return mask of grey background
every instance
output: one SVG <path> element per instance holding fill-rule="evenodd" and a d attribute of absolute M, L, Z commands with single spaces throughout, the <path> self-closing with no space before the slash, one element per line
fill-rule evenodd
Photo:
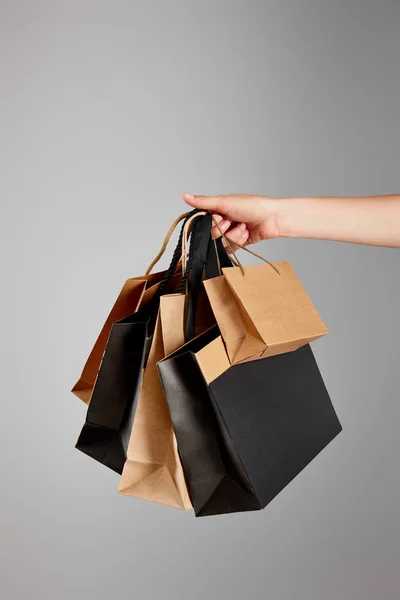
<path fill-rule="evenodd" d="M 273 240 L 257 247 L 268 259 L 290 259 L 332 333 L 313 347 L 345 431 L 263 512 L 195 520 L 192 514 L 116 495 L 118 477 L 73 449 L 85 415 L 84 406 L 69 391 L 125 278 L 141 274 L 153 257 L 170 222 L 182 211 L 181 193 L 256 192 L 278 197 L 294 195 L 357 195 L 399 192 L 400 122 L 400 5 L 397 0 L 175 1 L 4 0 L 0 2 L 1 250 L 1 529 L 0 594 L 3 600 L 106 599 L 115 597 L 183 599 L 268 598 L 276 600 L 394 600 L 400 597 L 399 355 L 400 251 L 304 240 Z"/>

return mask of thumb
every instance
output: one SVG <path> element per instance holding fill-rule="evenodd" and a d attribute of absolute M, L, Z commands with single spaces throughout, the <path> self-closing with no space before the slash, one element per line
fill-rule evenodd
<path fill-rule="evenodd" d="M 223 215 L 228 208 L 226 198 L 219 196 L 195 196 L 191 194 L 185 193 L 183 196 L 185 202 L 191 206 L 195 208 L 212 211 Z"/>

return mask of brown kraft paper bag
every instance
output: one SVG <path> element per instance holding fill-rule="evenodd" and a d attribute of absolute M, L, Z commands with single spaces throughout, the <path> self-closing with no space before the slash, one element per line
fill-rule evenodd
<path fill-rule="evenodd" d="M 89 404 L 91 396 L 103 355 L 113 323 L 118 321 L 137 311 L 140 306 L 148 303 L 157 289 L 157 285 L 163 278 L 165 271 L 159 273 L 151 274 L 140 277 L 127 279 L 103 327 L 85 364 L 80 377 L 72 389 L 72 392 L 85 403 Z"/>
<path fill-rule="evenodd" d="M 291 266 L 288 262 L 278 262 L 273 265 L 267 264 L 244 267 L 230 267 L 221 269 L 224 275 L 204 281 L 204 285 L 215 317 L 222 335 L 231 364 L 258 359 L 293 351 L 328 333 L 327 329 Z"/>
<path fill-rule="evenodd" d="M 187 307 L 187 295 L 183 293 L 162 295 L 160 299 L 160 307 L 152 344 L 147 364 L 145 369 L 127 453 L 127 460 L 124 466 L 119 487 L 119 493 L 187 510 L 192 508 L 168 407 L 156 364 L 185 344 L 185 322 Z M 203 291 L 199 296 L 195 328 L 196 336 L 210 328 L 215 322 L 207 296 Z M 189 233 L 190 221 L 184 231 L 183 240 Z M 184 272 L 186 266 L 186 258 L 182 256 L 182 267 Z"/>
<path fill-rule="evenodd" d="M 157 363 L 164 358 L 165 354 L 161 321 L 159 313 L 154 334 L 153 341 L 144 374 L 128 448 L 127 457 L 119 485 L 119 493 L 187 510 L 192 508 L 178 451 L 177 444 L 157 368 Z M 180 347 L 184 342 L 183 328 L 175 327 L 170 328 L 167 323 L 167 335 L 166 346 L 172 351 Z M 165 296 L 161 296 L 160 303 L 164 303 Z M 178 300 L 179 305 L 177 313 L 182 305 Z M 169 315 L 167 322 L 172 323 Z"/>
<path fill-rule="evenodd" d="M 170 417 L 168 408 L 158 372 L 157 363 L 185 344 L 184 326 L 187 297 L 183 294 L 165 294 L 160 299 L 160 309 L 149 357 L 145 370 L 128 448 L 127 457 L 119 485 L 119 493 L 187 510 L 192 508 L 179 455 L 177 444 Z M 200 293 L 198 316 L 196 320 L 196 336 L 215 324 L 206 295 Z"/>
<path fill-rule="evenodd" d="M 179 222 L 186 218 L 191 213 L 184 213 L 177 218 L 171 226 L 167 233 L 159 252 L 147 270 L 145 275 L 128 279 L 125 283 L 104 325 L 85 364 L 82 373 L 80 377 L 72 389 L 74 394 L 87 404 L 89 403 L 103 356 L 111 330 L 113 323 L 125 318 L 137 311 L 151 300 L 157 288 L 157 284 L 161 282 L 165 275 L 166 271 L 151 274 L 150 272 L 162 256 L 172 235 L 172 234 Z M 175 286 L 178 274 L 173 277 L 172 285 Z M 181 270 L 180 262 L 177 267 L 177 271 Z"/>

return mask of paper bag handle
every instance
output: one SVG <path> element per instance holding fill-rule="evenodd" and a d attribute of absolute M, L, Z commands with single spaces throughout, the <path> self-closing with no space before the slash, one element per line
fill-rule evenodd
<path fill-rule="evenodd" d="M 196 233 L 196 227 L 199 222 L 198 217 L 204 217 L 210 213 L 207 211 L 200 211 L 185 220 L 185 224 L 183 228 L 182 243 L 182 280 L 177 293 L 187 293 L 187 281 L 191 271 L 193 256 L 193 249 L 195 245 L 194 240 Z M 221 266 L 226 267 L 237 266 L 228 255 L 222 243 L 221 239 L 213 240 L 211 236 L 211 227 L 212 223 L 210 219 L 209 226 L 209 232 L 206 251 L 204 269 L 206 278 L 211 278 L 222 274 Z M 191 238 L 189 257 L 187 249 L 189 235 Z"/>
<path fill-rule="evenodd" d="M 236 246 L 258 258 L 266 263 L 270 266 L 280 275 L 280 272 L 274 264 L 255 252 L 229 238 L 222 230 L 219 225 L 213 214 L 212 219 L 214 224 L 220 232 L 221 236 L 226 242 L 232 246 Z M 245 272 L 243 266 L 233 250 L 232 253 L 243 276 L 245 276 Z"/>
<path fill-rule="evenodd" d="M 237 264 L 227 253 L 223 246 L 221 238 L 217 239 L 211 239 L 211 234 L 209 244 L 213 244 L 213 251 L 209 246 L 208 253 L 208 257 L 205 265 L 206 275 L 207 278 L 222 275 L 221 263 L 223 267 L 237 266 Z M 183 230 L 182 243 L 182 275 L 184 278 L 187 268 L 189 237 L 190 235 L 194 236 L 195 232 L 193 228 L 193 221 L 198 217 L 208 214 L 208 211 L 199 211 L 186 220 Z M 217 271 L 217 274 L 207 275 L 207 269 L 209 273 Z"/>
<path fill-rule="evenodd" d="M 216 241 L 212 239 L 211 233 L 212 225 L 212 218 L 210 212 L 205 212 L 197 215 L 187 220 L 183 229 L 183 248 L 187 242 L 188 232 L 191 225 L 191 232 L 189 256 L 186 264 L 186 258 L 183 259 L 186 265 L 185 271 L 178 292 L 182 293 L 185 292 L 188 298 L 188 302 L 185 321 L 185 340 L 188 341 L 194 337 L 195 333 L 195 318 L 198 298 L 203 278 L 204 270 L 206 278 L 211 278 L 216 277 L 221 274 L 221 265 L 226 266 L 232 266 L 231 260 L 226 252 L 221 240 Z M 190 281 L 188 278 L 190 274 Z"/>
<path fill-rule="evenodd" d="M 185 291 L 189 273 L 190 277 L 187 290 L 188 302 L 185 329 L 185 340 L 188 341 L 194 337 L 195 331 L 195 318 L 198 298 L 202 282 L 204 269 L 209 258 L 209 248 L 211 241 L 211 233 L 212 221 L 211 216 L 208 212 L 193 222 L 189 254 L 187 265 L 179 290 L 181 293 Z"/>
<path fill-rule="evenodd" d="M 187 266 L 187 262 L 188 256 L 187 257 L 189 236 L 191 233 L 194 234 L 193 227 L 193 221 L 199 217 L 207 214 L 207 211 L 200 211 L 190 216 L 186 221 L 183 229 L 182 242 L 182 276 L 184 276 L 186 271 Z"/>
<path fill-rule="evenodd" d="M 181 258 L 181 246 L 184 226 L 182 226 L 179 236 L 178 242 L 175 249 L 169 266 L 165 273 L 163 280 L 160 283 L 151 303 L 152 308 L 158 304 L 159 298 L 163 293 L 166 286 L 175 272 Z M 171 236 L 173 230 L 177 223 L 183 219 L 184 219 L 184 223 L 193 215 L 200 211 L 195 209 L 177 218 L 167 234 L 160 252 L 159 253 L 160 257 L 165 249 L 166 244 Z"/>
<path fill-rule="evenodd" d="M 163 255 L 166 249 L 172 235 L 176 228 L 179 223 L 190 215 L 191 215 L 193 211 L 191 211 L 182 214 L 174 220 L 165 237 L 161 247 L 157 255 L 146 270 L 145 275 L 148 275 Z"/>
<path fill-rule="evenodd" d="M 152 299 L 147 307 L 142 309 L 143 315 L 146 314 L 151 321 L 155 324 L 155 321 L 159 305 L 160 296 L 163 294 L 167 284 L 176 272 L 176 268 L 181 258 L 181 247 L 183 231 L 183 225 L 180 232 L 180 233 L 178 242 L 173 254 L 169 267 L 165 272 L 164 277 L 158 285 L 157 290 Z M 156 262 L 162 255 L 175 228 L 179 222 L 183 220 L 186 221 L 192 215 L 198 212 L 198 208 L 179 216 L 174 222 L 167 233 L 162 246 L 156 258 L 148 269 L 149 272 Z"/>

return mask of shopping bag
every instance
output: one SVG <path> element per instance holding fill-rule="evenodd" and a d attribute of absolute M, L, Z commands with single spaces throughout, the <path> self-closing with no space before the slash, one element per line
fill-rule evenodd
<path fill-rule="evenodd" d="M 138 311 L 123 318 L 112 324 L 91 395 L 85 423 L 76 443 L 76 448 L 120 474 L 126 459 L 126 453 L 135 411 L 135 403 L 141 386 L 143 369 L 151 346 L 151 342 L 158 311 L 159 299 L 162 293 L 171 291 L 170 285 L 176 288 L 181 278 L 175 271 L 180 257 L 180 239 L 169 268 L 165 273 L 162 281 L 143 291 L 141 304 Z M 180 220 L 187 218 L 189 213 L 181 216 Z"/>
<path fill-rule="evenodd" d="M 192 508 L 178 451 L 177 444 L 170 418 L 165 398 L 157 370 L 157 362 L 164 357 L 161 323 L 158 318 L 139 396 L 127 451 L 127 459 L 124 466 L 119 486 L 119 493 L 160 503 L 183 509 L 188 509 Z"/>
<path fill-rule="evenodd" d="M 229 362 L 218 328 L 212 328 L 157 364 L 178 443 L 179 451 L 196 517 L 200 516 L 259 509 L 263 508 L 297 476 L 342 430 L 310 347 L 306 345 L 295 351 L 233 366 Z"/>
<path fill-rule="evenodd" d="M 241 511 L 262 509 L 342 430 L 309 344 L 295 351 L 237 365 L 231 366 L 220 332 L 216 326 L 190 341 L 157 364 L 179 448 L 179 452 L 195 514 L 201 516 Z M 160 313 L 162 322 L 166 298 L 161 298 Z M 214 279 L 205 279 L 205 285 Z"/>
<path fill-rule="evenodd" d="M 165 275 L 165 271 L 162 272 L 140 277 L 128 279 L 124 284 L 110 313 L 85 364 L 80 377 L 72 389 L 73 393 L 87 404 L 89 404 L 94 385 L 104 352 L 111 330 L 112 324 L 137 311 L 141 304 L 147 304 L 157 289 L 157 285 Z"/>
<path fill-rule="evenodd" d="M 243 489 L 238 468 L 234 469 L 225 451 L 220 449 L 217 426 L 210 402 L 196 403 L 195 399 L 204 387 L 203 377 L 191 371 L 189 378 L 182 383 L 189 393 L 180 405 L 179 401 L 182 396 L 179 383 L 170 385 L 161 377 L 177 439 L 179 451 L 196 514 L 203 514 L 200 507 L 202 494 L 216 486 L 229 492 L 229 504 L 231 510 L 254 510 L 258 505 L 250 489 Z M 192 273 L 184 294 L 164 295 L 160 300 L 160 319 L 165 337 L 174 340 L 175 347 L 198 332 L 193 320 L 202 309 L 201 304 L 206 297 L 201 289 L 203 270 L 208 277 L 218 276 L 220 264 L 230 264 L 229 259 L 224 263 L 225 250 L 220 246 L 218 254 L 210 237 L 211 218 L 208 214 L 201 222 L 197 221 L 196 236 L 192 236 L 191 253 Z M 220 337 L 220 346 L 215 349 L 215 355 L 209 365 L 209 369 L 220 369 L 222 364 L 224 368 L 229 368 L 229 363 Z M 219 264 L 211 259 L 219 255 Z M 159 361 L 158 368 L 162 369 L 163 361 Z M 182 371 L 184 378 L 186 373 L 184 364 Z M 186 356 L 185 345 L 182 352 Z M 202 334 L 199 339 L 203 340 Z"/>
<path fill-rule="evenodd" d="M 196 210 L 179 216 L 171 227 L 166 236 L 159 252 L 147 270 L 145 275 L 128 279 L 124 284 L 113 306 L 84 366 L 80 377 L 71 391 L 88 405 L 92 392 L 112 326 L 116 322 L 136 312 L 141 304 L 143 306 L 148 304 L 156 291 L 159 284 L 165 277 L 166 271 L 151 273 L 151 271 L 162 256 L 173 232 L 180 221 L 189 218 Z M 181 248 L 181 238 L 177 247 Z M 175 262 L 177 268 L 179 259 Z"/>
<path fill-rule="evenodd" d="M 271 264 L 266 262 L 265 264 L 245 267 L 241 265 L 222 269 L 222 276 L 205 281 L 204 285 L 214 314 L 222 335 L 230 361 L 233 364 L 292 351 L 314 340 L 327 334 L 328 330 L 288 261 Z"/>
<path fill-rule="evenodd" d="M 132 427 L 127 453 L 127 459 L 124 466 L 119 486 L 119 493 L 160 503 L 182 509 L 192 508 L 182 467 L 167 404 L 158 373 L 156 363 L 169 353 L 179 348 L 185 343 L 184 320 L 186 309 L 186 294 L 161 295 L 160 303 L 165 304 L 162 321 L 160 311 L 157 320 L 153 339 L 143 378 Z M 215 323 L 207 298 L 204 292 L 199 296 L 196 314 L 195 332 L 199 334 L 206 330 Z M 195 276 L 200 278 L 201 274 L 197 267 L 198 257 L 189 256 L 190 271 L 194 270 L 195 274 L 191 274 L 190 280 L 192 285 Z M 211 268 L 216 269 L 212 254 L 206 261 L 206 269 L 209 274 Z M 188 227 L 194 217 L 185 221 L 183 241 L 189 233 Z M 186 271 L 185 250 L 182 254 L 182 268 L 184 276 Z"/>

